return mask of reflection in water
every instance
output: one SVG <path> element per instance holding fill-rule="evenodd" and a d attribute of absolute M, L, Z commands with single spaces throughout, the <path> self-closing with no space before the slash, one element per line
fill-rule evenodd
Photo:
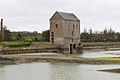
<path fill-rule="evenodd" d="M 30 63 L 26 64 L 14 65 L 10 65 L 6 66 L 3 68 L 1 69 L 0 67 L 0 72 L 2 75 L 1 77 L 0 75 L 0 80 L 49 80 L 50 79 L 49 76 L 49 63 Z M 4 72 L 1 71 L 4 70 Z"/>
<path fill-rule="evenodd" d="M 7 67 L 7 65 L 2 68 L 0 68 L 0 80 L 118 80 L 120 79 L 120 75 L 115 73 L 101 72 L 95 70 L 97 70 L 111 68 L 119 68 L 119 65 L 89 65 L 81 64 L 65 63 L 44 63 L 46 62 L 41 63 L 37 62 L 38 63 L 32 63 L 16 65 L 8 65 Z"/>
<path fill-rule="evenodd" d="M 51 79 L 49 80 L 118 80 L 120 79 L 120 75 L 119 74 L 111 73 L 100 72 L 96 70 L 104 69 L 113 68 L 117 68 L 120 66 L 118 65 L 92 65 L 80 64 L 64 63 L 65 64 L 61 63 L 55 63 L 50 65 L 51 69 Z"/>
<path fill-rule="evenodd" d="M 0 80 L 4 80 L 5 80 L 4 74 L 5 76 L 4 72 L 5 74 L 4 65 L 0 65 Z M 3 79 L 1 79 L 1 78 L 2 78 Z"/>
<path fill-rule="evenodd" d="M 51 69 L 51 80 L 78 80 L 78 76 L 80 76 L 78 74 L 79 70 L 79 66 L 81 65 L 75 64 L 69 64 L 71 63 L 67 64 L 68 63 L 64 64 L 58 63 L 54 63 L 50 65 Z"/>

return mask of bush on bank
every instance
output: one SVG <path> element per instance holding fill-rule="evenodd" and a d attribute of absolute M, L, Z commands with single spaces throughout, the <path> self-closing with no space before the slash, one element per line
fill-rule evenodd
<path fill-rule="evenodd" d="M 28 38 L 25 38 L 24 41 L 25 44 L 27 42 L 32 43 L 33 42 L 32 39 Z"/>
<path fill-rule="evenodd" d="M 32 43 L 32 39 L 24 39 L 24 41 L 18 42 L 2 42 L 2 45 L 8 47 L 17 47 L 30 46 Z"/>

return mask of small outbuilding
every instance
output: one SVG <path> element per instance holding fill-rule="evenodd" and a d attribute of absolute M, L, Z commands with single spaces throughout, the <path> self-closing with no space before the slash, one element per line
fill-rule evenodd
<path fill-rule="evenodd" d="M 69 13 L 56 11 L 52 17 L 50 19 L 50 42 L 58 45 L 58 49 L 59 47 L 60 51 L 67 52 L 69 51 L 70 53 L 77 52 L 75 51 L 79 52 L 79 48 L 81 47 L 80 36 L 80 21 L 73 13 Z"/>

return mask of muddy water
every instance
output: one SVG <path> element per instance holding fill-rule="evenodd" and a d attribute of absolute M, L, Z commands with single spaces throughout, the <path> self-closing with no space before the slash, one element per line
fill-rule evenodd
<path fill-rule="evenodd" d="M 15 65 L 0 65 L 0 80 L 120 80 L 120 74 L 114 73 L 102 72 L 96 70 L 98 70 L 102 69 L 119 68 L 120 66 L 120 65 L 90 65 L 82 64 L 66 63 L 52 63 L 42 62 L 39 62 L 35 63 L 31 63 Z"/>

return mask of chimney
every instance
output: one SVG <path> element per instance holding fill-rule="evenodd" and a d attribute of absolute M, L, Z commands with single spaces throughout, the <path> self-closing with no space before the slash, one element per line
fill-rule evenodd
<path fill-rule="evenodd" d="M 1 31 L 3 31 L 3 19 L 1 19 Z"/>

